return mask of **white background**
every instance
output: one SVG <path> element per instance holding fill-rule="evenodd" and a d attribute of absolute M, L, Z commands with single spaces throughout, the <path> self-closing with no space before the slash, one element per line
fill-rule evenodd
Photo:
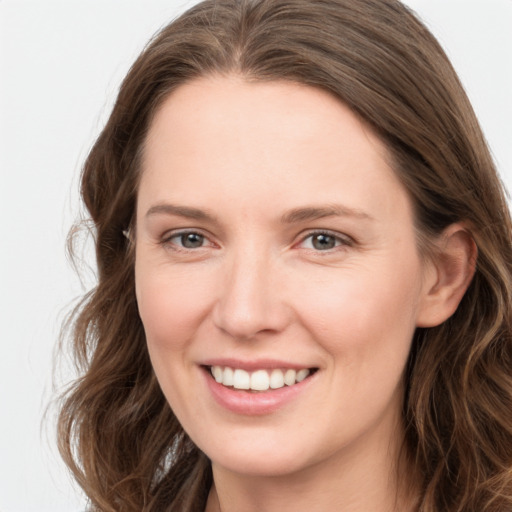
<path fill-rule="evenodd" d="M 89 148 L 107 118 L 120 81 L 139 52 L 152 34 L 194 1 L 176 0 L 31 0 L 0 0 L 0 388 L 0 512 L 66 512 L 83 510 L 85 501 L 73 487 L 56 452 L 51 413 L 45 427 L 41 427 L 43 413 L 52 395 L 52 359 L 60 323 L 72 300 L 84 291 L 66 259 L 64 250 L 66 233 L 79 212 L 77 191 L 79 170 Z M 512 189 L 512 0 L 408 0 L 443 44 L 461 77 L 479 117 L 505 183 Z"/>

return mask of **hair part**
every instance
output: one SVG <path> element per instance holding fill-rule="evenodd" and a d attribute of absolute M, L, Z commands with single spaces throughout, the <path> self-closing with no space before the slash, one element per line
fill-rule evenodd
<path fill-rule="evenodd" d="M 512 508 L 512 457 L 511 222 L 502 187 L 474 113 L 453 68 L 436 40 L 412 12 L 397 0 L 205 0 L 167 26 L 146 47 L 125 78 L 111 116 L 84 164 L 80 193 L 95 226 L 98 284 L 73 313 L 72 349 L 83 374 L 64 396 L 59 422 L 59 446 L 64 459 L 89 498 L 92 511 L 203 511 L 212 477 L 208 460 L 189 440 L 163 396 L 151 367 L 135 296 L 133 244 L 122 233 L 128 228 L 133 242 L 137 191 L 145 139 L 153 118 L 162 102 L 178 87 L 199 77 L 234 73 L 252 81 L 288 80 L 329 91 L 371 126 L 388 148 L 392 166 L 412 198 L 420 248 L 428 253 L 433 241 L 448 225 L 464 220 L 480 252 L 475 276 L 456 313 L 439 327 L 416 330 L 407 369 L 404 414 L 406 452 L 420 474 L 420 512 L 497 512 Z"/>

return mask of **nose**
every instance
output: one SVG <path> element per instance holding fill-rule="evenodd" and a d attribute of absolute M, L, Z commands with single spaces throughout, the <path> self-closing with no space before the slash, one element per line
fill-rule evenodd
<path fill-rule="evenodd" d="M 241 256 L 233 260 L 226 266 L 223 280 L 220 284 L 218 298 L 213 310 L 213 317 L 215 325 L 221 330 L 237 340 L 248 340 L 264 334 L 278 333 L 284 330 L 290 321 L 291 315 L 291 309 L 284 298 L 284 284 L 283 273 L 279 273 L 278 265 L 263 254 L 257 255 L 253 253 L 251 255 Z"/>

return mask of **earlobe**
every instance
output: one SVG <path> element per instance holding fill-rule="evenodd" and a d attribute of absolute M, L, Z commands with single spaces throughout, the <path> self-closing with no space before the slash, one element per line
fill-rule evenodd
<path fill-rule="evenodd" d="M 464 224 L 458 223 L 451 225 L 443 231 L 436 244 L 429 271 L 424 284 L 424 288 L 417 319 L 417 327 L 433 327 L 440 324 L 453 315 L 471 282 L 475 272 L 478 251 L 474 240 L 470 232 Z"/>

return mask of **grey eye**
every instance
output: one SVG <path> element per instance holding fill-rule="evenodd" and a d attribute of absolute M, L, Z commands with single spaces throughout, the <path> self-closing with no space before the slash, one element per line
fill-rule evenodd
<path fill-rule="evenodd" d="M 336 237 L 326 234 L 315 234 L 311 236 L 311 243 L 314 249 L 322 251 L 323 250 L 327 250 L 332 249 L 338 245 Z"/>
<path fill-rule="evenodd" d="M 174 243 L 188 249 L 193 249 L 201 247 L 204 245 L 205 237 L 200 234 L 192 232 L 184 233 L 174 236 Z"/>

